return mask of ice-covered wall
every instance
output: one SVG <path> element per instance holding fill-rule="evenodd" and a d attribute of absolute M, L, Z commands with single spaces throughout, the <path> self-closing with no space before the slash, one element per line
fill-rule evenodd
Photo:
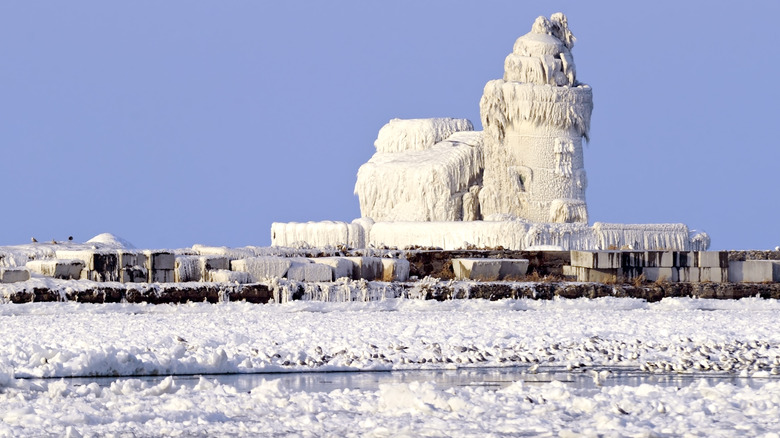
<path fill-rule="evenodd" d="M 591 87 L 577 82 L 574 61 L 570 51 L 575 41 L 563 14 L 554 14 L 550 19 L 538 17 L 531 32 L 519 38 L 505 61 L 505 78 L 487 82 L 480 104 L 482 122 L 485 130 L 484 153 L 485 167 L 483 185 L 479 195 L 480 207 L 483 215 L 505 214 L 535 222 L 588 223 L 588 216 L 585 195 L 587 184 L 582 151 L 582 139 L 587 138 L 593 104 Z"/>
<path fill-rule="evenodd" d="M 451 134 L 445 139 L 425 148 L 411 147 L 403 152 L 380 152 L 379 138 L 377 144 L 378 152 L 358 170 L 355 192 L 359 197 L 362 216 L 371 218 L 376 221 L 459 221 L 465 218 L 476 218 L 478 214 L 475 192 L 481 180 L 483 164 L 482 149 L 482 132 L 466 131 Z M 427 126 L 432 129 L 416 129 L 412 132 L 427 132 L 427 134 L 407 134 L 407 138 L 425 138 L 433 141 L 437 133 L 443 130 L 441 122 L 427 124 L 420 120 L 415 120 L 411 127 Z M 380 130 L 380 139 L 387 128 L 406 121 L 393 121 Z M 464 123 L 456 126 L 471 127 Z M 393 128 L 392 133 L 400 130 Z"/>

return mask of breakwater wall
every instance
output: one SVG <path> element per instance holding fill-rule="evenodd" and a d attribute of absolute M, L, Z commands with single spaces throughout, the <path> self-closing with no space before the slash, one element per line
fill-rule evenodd
<path fill-rule="evenodd" d="M 286 302 L 304 300 L 339 302 L 358 301 L 373 301 L 395 298 L 432 300 L 469 299 L 534 299 L 538 300 L 611 297 L 639 298 L 652 302 L 669 297 L 685 297 L 709 299 L 737 299 L 756 296 L 767 299 L 780 299 L 780 283 L 654 283 L 642 285 L 564 282 L 487 282 L 440 280 L 429 278 L 413 282 L 351 282 L 317 283 L 277 282 L 246 284 L 197 283 L 136 284 L 102 283 L 93 282 L 77 287 L 68 281 L 39 284 L 33 281 L 16 284 L 12 290 L 6 288 L 0 297 L 0 301 L 12 303 L 49 302 L 73 301 L 83 303 L 121 303 L 178 304 L 190 302 L 209 302 L 244 301 L 254 303 Z"/>

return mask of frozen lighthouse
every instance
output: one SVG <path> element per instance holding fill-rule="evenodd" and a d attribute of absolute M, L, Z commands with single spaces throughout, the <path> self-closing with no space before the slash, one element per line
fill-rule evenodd
<path fill-rule="evenodd" d="M 487 81 L 479 104 L 483 131 L 475 131 L 471 120 L 450 118 L 394 119 L 381 128 L 374 143 L 375 153 L 358 171 L 355 192 L 359 199 L 361 217 L 349 223 L 336 221 L 271 224 L 272 244 L 279 246 L 343 246 L 351 248 L 394 248 L 423 247 L 449 249 L 478 248 L 586 250 L 602 249 L 669 250 L 705 250 L 710 242 L 708 234 L 690 231 L 685 224 L 621 224 L 598 222 L 590 224 L 586 200 L 587 179 L 583 156 L 583 140 L 587 140 L 593 106 L 592 89 L 578 81 L 572 50 L 575 39 L 564 14 L 556 13 L 549 17 L 537 17 L 528 33 L 518 38 L 504 63 L 504 78 Z"/>
<path fill-rule="evenodd" d="M 484 130 L 484 181 L 479 196 L 481 212 L 484 216 L 502 214 L 535 222 L 588 222 L 585 194 L 587 183 L 582 150 L 582 139 L 587 139 L 592 109 L 592 91 L 590 87 L 577 81 L 574 61 L 571 52 L 574 39 L 563 14 L 557 12 L 549 19 L 542 17 L 536 18 L 531 31 L 517 40 L 511 53 L 506 57 L 504 78 L 487 82 L 480 104 L 481 117 Z"/>

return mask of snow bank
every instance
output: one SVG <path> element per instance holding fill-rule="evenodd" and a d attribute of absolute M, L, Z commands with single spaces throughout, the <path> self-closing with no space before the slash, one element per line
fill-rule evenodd
<path fill-rule="evenodd" d="M 483 166 L 481 132 L 462 132 L 453 135 L 427 149 L 398 153 L 377 153 L 359 169 L 355 189 L 360 201 L 361 215 L 377 221 L 457 221 L 464 217 L 464 195 L 468 194 L 471 187 L 479 184 Z M 470 210 L 466 215 L 475 216 Z"/>
<path fill-rule="evenodd" d="M 107 247 L 119 249 L 136 249 L 131 243 L 124 239 L 120 237 L 114 235 L 110 233 L 102 233 L 88 240 L 86 243 L 91 244 L 100 244 L 101 247 Z"/>
<path fill-rule="evenodd" d="M 460 131 L 473 131 L 473 124 L 468 119 L 440 118 L 418 119 L 396 119 L 392 120 L 381 128 L 374 144 L 378 153 L 393 153 L 424 150 Z"/>

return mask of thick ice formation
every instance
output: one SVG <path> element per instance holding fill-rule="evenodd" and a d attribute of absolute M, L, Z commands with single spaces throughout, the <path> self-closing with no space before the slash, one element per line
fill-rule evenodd
<path fill-rule="evenodd" d="M 288 247 L 333 247 L 342 245 L 354 248 L 361 248 L 366 247 L 366 229 L 370 229 L 373 222 L 369 219 L 357 219 L 351 223 L 335 221 L 330 221 L 299 223 L 273 223 L 271 228 L 272 240 L 272 245 Z"/>
<path fill-rule="evenodd" d="M 456 132 L 465 131 L 473 131 L 473 124 L 467 119 L 442 118 L 420 119 L 396 119 L 392 120 L 380 129 L 374 144 L 378 153 L 394 153 L 412 151 L 419 151 L 431 148 L 435 144 L 447 138 Z"/>
<path fill-rule="evenodd" d="M 531 32 L 518 39 L 511 54 L 506 58 L 504 79 L 491 81 L 486 84 L 480 106 L 482 121 L 485 132 L 485 166 L 484 181 L 480 196 L 480 207 L 484 215 L 506 214 L 536 222 L 588 222 L 585 192 L 587 185 L 582 149 L 582 137 L 587 139 L 593 105 L 591 87 L 577 83 L 573 58 L 570 51 L 574 41 L 563 14 L 555 14 L 549 19 L 538 17 Z"/>
<path fill-rule="evenodd" d="M 464 119 L 393 119 L 378 132 L 375 155 L 359 169 L 355 189 L 360 201 L 361 214 L 369 223 L 324 222 L 300 224 L 272 224 L 272 244 L 283 246 L 386 246 L 390 247 L 429 246 L 451 249 L 471 247 L 590 249 L 622 248 L 688 250 L 709 248 L 709 237 L 704 233 L 692 233 L 684 224 L 630 225 L 596 223 L 590 228 L 585 193 L 588 184 L 584 164 L 582 140 L 588 138 L 593 102 L 591 87 L 578 81 L 572 51 L 575 39 L 563 14 L 557 13 L 548 18 L 538 16 L 529 33 L 518 38 L 504 63 L 504 78 L 487 82 L 479 105 L 484 131 L 473 131 L 472 123 Z"/>
<path fill-rule="evenodd" d="M 542 248 L 562 250 L 626 249 L 703 251 L 709 247 L 710 241 L 708 234 L 689 230 L 685 224 L 611 224 L 598 222 L 591 226 L 581 223 L 534 223 L 522 220 L 497 220 L 493 221 L 465 221 L 427 222 L 401 221 L 372 223 L 360 231 L 353 231 L 365 236 L 364 247 L 385 248 L 432 247 L 450 250 L 473 248 L 501 248 L 514 250 L 538 249 Z M 342 234 L 330 232 L 333 228 L 353 226 L 366 222 L 355 221 L 351 224 L 328 222 L 292 224 L 275 223 L 273 227 L 272 246 L 304 246 L 327 247 L 348 246 Z M 302 229 L 306 233 L 305 241 L 302 237 Z"/>
<path fill-rule="evenodd" d="M 402 153 L 390 153 L 378 152 L 359 169 L 355 191 L 359 196 L 362 215 L 378 221 L 458 221 L 464 218 L 474 218 L 479 214 L 474 195 L 481 177 L 483 165 L 481 132 L 458 132 L 423 150 L 415 149 Z M 392 126 L 393 121 L 382 129 Z"/>

